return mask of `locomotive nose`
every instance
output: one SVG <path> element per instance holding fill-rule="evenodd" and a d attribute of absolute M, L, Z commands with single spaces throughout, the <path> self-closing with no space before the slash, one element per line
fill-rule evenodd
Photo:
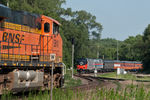
<path fill-rule="evenodd" d="M 81 65 L 83 65 L 83 62 L 78 63 Z"/>

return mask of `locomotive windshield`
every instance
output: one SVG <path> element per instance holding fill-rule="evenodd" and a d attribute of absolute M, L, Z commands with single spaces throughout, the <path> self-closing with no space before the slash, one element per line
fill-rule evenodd
<path fill-rule="evenodd" d="M 55 23 L 53 23 L 53 34 L 58 34 L 59 32 L 59 25 Z"/>
<path fill-rule="evenodd" d="M 87 64 L 87 59 L 83 58 L 79 59 L 78 59 L 77 63 L 79 64 L 77 65 L 83 65 Z"/>

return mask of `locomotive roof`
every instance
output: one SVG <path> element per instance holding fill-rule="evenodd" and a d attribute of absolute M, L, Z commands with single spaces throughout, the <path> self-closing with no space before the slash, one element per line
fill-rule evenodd
<path fill-rule="evenodd" d="M 0 4 L 0 12 L 3 11 L 4 12 L 8 14 L 9 15 L 13 13 L 14 12 L 16 12 L 17 14 L 17 12 L 21 14 L 28 15 L 28 14 L 35 17 L 40 17 L 40 15 L 32 13 L 25 11 L 13 10 L 10 8 L 4 5 Z M 0 16 L 4 14 L 2 13 L 0 13 L 0 15 Z M 10 17 L 12 16 L 7 16 Z"/>
<path fill-rule="evenodd" d="M 138 63 L 139 64 L 143 62 L 138 61 L 126 61 L 114 60 L 104 60 L 104 62 L 112 62 L 125 63 Z"/>
<path fill-rule="evenodd" d="M 51 20 L 56 23 L 56 24 L 61 25 L 58 21 L 50 17 L 43 15 L 41 15 Z"/>
<path fill-rule="evenodd" d="M 101 60 L 103 59 L 97 58 L 85 58 L 88 59 L 97 60 Z"/>
<path fill-rule="evenodd" d="M 122 61 L 120 62 L 127 63 L 139 63 L 139 64 L 143 62 L 137 61 Z"/>
<path fill-rule="evenodd" d="M 9 8 L 7 6 L 0 4 L 1 7 Z"/>
<path fill-rule="evenodd" d="M 8 8 L 8 7 L 1 4 L 0 5 L 0 17 L 5 17 L 6 18 L 10 17 L 9 12 L 10 12 L 10 8 Z"/>
<path fill-rule="evenodd" d="M 50 17 L 49 17 L 52 21 L 59 25 L 61 25 L 58 21 Z"/>
<path fill-rule="evenodd" d="M 24 11 L 16 11 L 9 8 L 1 4 L 0 5 L 0 16 L 6 18 L 5 21 L 8 22 L 9 22 L 17 24 L 24 25 L 35 28 L 38 26 L 35 24 L 40 23 L 41 23 L 41 16 L 37 14 L 31 13 Z"/>
<path fill-rule="evenodd" d="M 120 60 L 105 60 L 103 61 L 110 62 L 120 62 Z"/>
<path fill-rule="evenodd" d="M 37 23 L 41 23 L 41 17 L 45 15 L 41 15 L 32 13 L 25 11 L 19 11 L 13 10 L 9 8 L 8 7 L 1 4 L 0 5 L 0 17 L 3 17 L 7 19 L 4 21 L 18 24 L 29 26 L 35 28 L 37 27 Z M 51 20 L 57 24 L 60 25 L 60 23 L 52 18 L 50 17 L 44 16 L 47 18 Z"/>

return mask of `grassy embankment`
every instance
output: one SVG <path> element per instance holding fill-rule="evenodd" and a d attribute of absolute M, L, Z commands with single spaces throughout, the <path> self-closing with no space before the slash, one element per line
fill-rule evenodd
<path fill-rule="evenodd" d="M 116 72 L 111 72 L 113 73 L 105 73 L 97 76 L 102 77 L 110 78 L 114 78 L 118 79 L 116 78 L 120 79 L 118 78 L 129 80 L 137 80 L 150 81 L 150 76 L 141 76 L 141 77 L 137 75 L 137 76 L 134 74 L 132 74 L 130 73 L 117 75 Z"/>
<path fill-rule="evenodd" d="M 75 92 L 72 90 L 68 90 L 70 89 L 63 91 L 65 90 L 59 89 L 55 89 L 53 92 L 53 100 L 149 100 L 150 96 L 150 91 L 146 91 L 146 89 L 142 86 L 128 85 L 125 89 L 119 90 L 109 89 L 109 90 L 104 88 L 100 89 L 98 89 L 91 91 L 79 91 Z M 30 93 L 28 97 L 23 97 L 22 100 L 50 100 L 50 95 L 49 97 L 50 93 L 47 91 L 43 92 L 39 92 L 36 94 L 32 92 Z M 6 94 L 4 98 L 1 99 L 3 100 L 13 100 L 17 100 L 17 98 L 12 99 L 10 95 L 7 95 Z M 6 96 L 7 96 L 7 99 L 6 98 Z"/>
<path fill-rule="evenodd" d="M 121 89 L 118 88 L 114 89 L 100 88 L 102 89 L 97 88 L 96 90 L 88 91 L 74 91 L 69 89 L 69 88 L 65 90 L 61 89 L 54 89 L 53 94 L 53 100 L 149 100 L 150 96 L 150 90 L 146 87 L 143 85 L 136 85 L 130 84 L 132 85 L 126 85 L 126 87 Z M 37 93 L 31 92 L 30 92 L 28 96 L 23 96 L 21 100 L 50 100 L 50 93 L 49 91 L 41 92 L 41 91 Z M 67 73 L 65 77 L 66 79 L 65 86 L 68 87 L 79 85 L 81 82 L 78 80 L 71 79 L 71 77 L 70 73 Z M 116 74 L 114 73 L 108 73 L 101 75 L 104 77 L 113 77 L 122 78 L 133 79 L 135 78 L 134 75 L 129 74 L 121 76 L 116 76 Z M 19 98 L 17 97 L 12 96 L 12 94 L 8 94 L 6 95 L 2 95 L 2 100 L 16 100 Z M 146 77 L 145 79 L 147 79 Z"/>

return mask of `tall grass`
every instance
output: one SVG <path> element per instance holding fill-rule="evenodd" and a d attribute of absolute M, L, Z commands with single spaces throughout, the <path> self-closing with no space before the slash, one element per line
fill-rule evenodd
<path fill-rule="evenodd" d="M 83 91 L 81 90 L 75 90 L 65 89 L 67 90 L 59 89 L 54 89 L 53 94 L 53 100 L 149 100 L 150 98 L 150 91 L 145 88 L 144 87 L 144 86 L 135 85 L 131 84 L 132 85 L 128 85 L 123 89 L 117 90 L 119 89 L 110 89 L 102 88 L 100 89 L 98 88 L 94 90 Z M 21 100 L 50 100 L 50 93 L 51 92 L 47 91 L 44 92 L 41 91 L 37 93 L 30 92 L 28 96 L 26 97 L 22 97 L 22 99 Z M 1 99 L 4 100 L 17 100 L 17 98 L 17 97 L 12 96 L 12 94 L 11 93 L 6 96 L 7 95 L 2 95 Z M 18 100 L 20 100 L 21 99 L 19 97 Z"/>
<path fill-rule="evenodd" d="M 68 74 L 65 74 L 64 78 L 65 76 L 65 82 L 64 86 L 65 88 L 69 87 L 73 87 L 76 86 L 81 85 L 81 80 L 80 79 L 76 79 L 72 78 L 71 74 L 70 73 L 66 73 Z"/>
<path fill-rule="evenodd" d="M 103 88 L 99 88 L 92 90 L 73 90 L 68 88 L 70 87 L 77 86 L 81 84 L 81 81 L 76 79 L 72 79 L 70 73 L 67 73 L 65 76 L 65 87 L 68 89 L 64 89 L 66 90 L 60 88 L 58 89 L 54 89 L 53 92 L 53 100 L 150 100 L 150 86 L 149 88 L 143 85 L 135 85 L 131 84 L 126 86 L 127 87 L 122 87 L 120 83 L 119 82 L 115 82 L 113 83 L 117 85 L 117 88 L 113 89 Z M 13 95 L 10 92 L 1 96 L 1 100 L 50 100 L 50 91 L 42 91 L 36 92 L 32 91 L 28 93 L 30 94 L 26 94 L 20 97 Z M 115 78 L 116 74 L 114 73 L 108 73 L 103 75 L 103 76 L 107 77 L 110 76 L 114 76 Z M 129 79 L 133 79 L 134 77 L 133 75 L 133 77 L 129 74 L 130 75 L 120 76 L 118 77 L 124 77 Z"/>

